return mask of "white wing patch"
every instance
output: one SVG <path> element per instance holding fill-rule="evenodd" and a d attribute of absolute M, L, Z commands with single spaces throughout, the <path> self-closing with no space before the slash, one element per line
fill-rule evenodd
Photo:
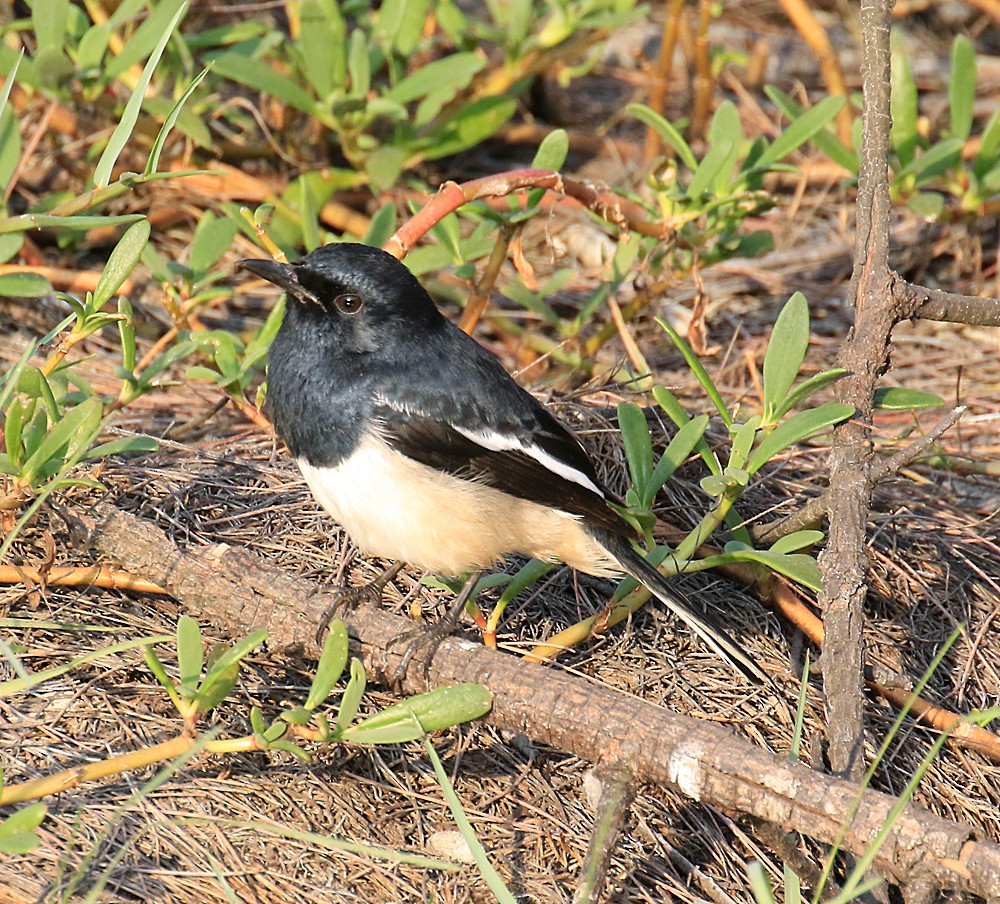
<path fill-rule="evenodd" d="M 584 473 L 533 444 L 526 444 L 510 434 L 502 434 L 491 430 L 471 431 L 450 423 L 450 425 L 455 431 L 489 451 L 518 451 L 535 460 L 545 468 L 558 476 L 582 486 L 604 499 L 604 492 Z"/>

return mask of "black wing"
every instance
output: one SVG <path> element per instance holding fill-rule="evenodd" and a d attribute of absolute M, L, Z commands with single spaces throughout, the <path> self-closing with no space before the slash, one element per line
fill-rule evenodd
<path fill-rule="evenodd" d="M 511 495 L 580 516 L 587 522 L 615 533 L 631 535 L 629 527 L 608 504 L 588 458 L 576 439 L 542 408 L 560 432 L 504 433 L 491 429 L 482 442 L 462 432 L 457 426 L 426 413 L 410 410 L 403 412 L 384 404 L 376 409 L 383 436 L 396 450 L 421 463 L 464 479 L 477 480 Z M 488 447 L 504 441 L 519 447 L 498 449 Z M 580 478 L 592 485 L 591 489 Z"/>

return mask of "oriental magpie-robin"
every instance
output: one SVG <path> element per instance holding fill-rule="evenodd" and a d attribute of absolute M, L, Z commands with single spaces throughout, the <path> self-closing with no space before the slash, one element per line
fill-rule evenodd
<path fill-rule="evenodd" d="M 314 496 L 365 552 L 450 576 L 487 568 L 510 552 L 566 564 L 594 576 L 631 574 L 736 668 L 755 681 L 767 680 L 757 665 L 726 632 L 673 595 L 662 576 L 631 546 L 632 530 L 609 503 L 592 464 L 577 438 L 531 395 L 517 385 L 496 358 L 442 315 L 412 273 L 393 256 L 374 247 L 344 243 L 323 246 L 290 265 L 263 260 L 242 261 L 240 266 L 286 290 L 289 299 L 284 319 L 270 350 L 268 406 L 275 428 L 295 458 Z"/>

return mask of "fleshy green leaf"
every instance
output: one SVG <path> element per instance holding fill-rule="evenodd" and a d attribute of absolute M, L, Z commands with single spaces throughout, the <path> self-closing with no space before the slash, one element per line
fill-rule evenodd
<path fill-rule="evenodd" d="M 641 493 L 653 471 L 653 450 L 648 425 L 642 409 L 636 404 L 629 402 L 622 402 L 618 407 L 618 421 L 633 485 Z"/>
<path fill-rule="evenodd" d="M 196 698 L 202 712 L 209 711 L 225 698 L 235 685 L 238 675 L 239 663 L 266 639 L 268 632 L 262 629 L 250 633 L 247 637 L 226 648 L 220 655 L 210 656 L 207 673 Z"/>
<path fill-rule="evenodd" d="M 0 275 L 0 296 L 27 298 L 40 298 L 48 296 L 54 291 L 50 282 L 43 275 L 26 271 L 17 273 L 9 273 Z"/>
<path fill-rule="evenodd" d="M 777 318 L 769 342 L 763 365 L 763 390 L 765 407 L 764 424 L 774 423 L 776 413 L 781 409 L 802 366 L 808 346 L 810 329 L 808 303 L 802 292 L 795 292 L 784 305 Z"/>
<path fill-rule="evenodd" d="M 812 135 L 812 142 L 819 150 L 836 163 L 852 174 L 856 175 L 859 167 L 858 155 L 853 149 L 841 142 L 829 128 L 824 128 Z M 766 94 L 784 115 L 790 119 L 793 123 L 803 115 L 803 108 L 789 96 L 775 87 L 769 85 L 764 88 Z"/>
<path fill-rule="evenodd" d="M 349 649 L 347 627 L 341 620 L 334 620 L 329 624 L 329 629 L 311 688 L 304 706 L 309 711 L 317 709 L 328 698 L 334 686 L 339 680 L 347 663 Z"/>
<path fill-rule="evenodd" d="M 945 400 L 936 394 L 930 392 L 900 387 L 883 387 L 876 390 L 874 396 L 874 407 L 879 409 L 895 411 L 915 409 L 941 407 L 946 404 Z"/>
<path fill-rule="evenodd" d="M 376 212 L 372 217 L 367 230 L 361 240 L 362 244 L 381 248 L 395 232 L 397 220 L 396 203 L 387 200 Z"/>
<path fill-rule="evenodd" d="M 793 445 L 820 431 L 851 417 L 856 410 L 853 406 L 842 403 L 829 403 L 820 407 L 799 412 L 779 425 L 762 440 L 751 456 L 746 467 L 751 474 L 755 473 L 776 455 Z"/>
<path fill-rule="evenodd" d="M 37 801 L 14 812 L 0 823 L 0 852 L 8 855 L 25 854 L 35 850 L 40 843 L 40 838 L 35 830 L 45 818 L 47 811 L 45 804 Z"/>
<path fill-rule="evenodd" d="M 821 590 L 822 578 L 817 562 L 812 556 L 801 553 L 788 554 L 784 553 L 776 553 L 771 550 L 757 550 L 736 541 L 732 541 L 725 546 L 725 555 L 730 556 L 736 561 L 755 562 L 766 566 L 776 572 L 790 578 L 800 584 L 816 591 Z"/>
<path fill-rule="evenodd" d="M 204 662 L 204 653 L 200 628 L 196 620 L 186 615 L 182 615 L 179 619 L 176 632 L 179 678 L 181 685 L 192 690 L 196 688 L 200 679 Z"/>
<path fill-rule="evenodd" d="M 99 311 L 113 296 L 132 272 L 139 261 L 151 234 L 151 226 L 148 220 L 143 219 L 130 226 L 123 235 L 112 252 L 98 282 L 88 307 L 91 312 Z"/>
<path fill-rule="evenodd" d="M 761 422 L 760 418 L 755 416 L 737 427 L 732 436 L 732 444 L 729 464 L 724 473 L 729 473 L 733 468 L 742 469 L 748 457 Z"/>
<path fill-rule="evenodd" d="M 692 420 L 674 395 L 667 388 L 660 386 L 655 386 L 652 390 L 652 394 L 657 403 L 671 419 L 675 425 L 681 428 L 692 422 Z M 721 474 L 722 467 L 715 452 L 702 436 L 696 443 L 695 447 L 711 472 L 716 475 Z"/>
<path fill-rule="evenodd" d="M 709 397 L 727 427 L 732 425 L 733 420 L 719 391 L 704 366 L 687 343 L 680 336 L 667 321 L 661 318 L 656 318 L 656 322 L 667 332 L 674 344 L 682 354 L 688 366 Z"/>
<path fill-rule="evenodd" d="M 457 725 L 482 716 L 492 707 L 492 694 L 485 686 L 477 684 L 463 684 L 455 686 L 437 688 L 427 693 L 411 697 L 380 712 L 347 729 L 344 733 L 344 739 L 360 743 L 377 744 L 400 743 L 418 738 L 428 732 Z"/>
<path fill-rule="evenodd" d="M 967 36 L 958 33 L 952 44 L 950 78 L 948 82 L 948 88 L 950 123 L 950 132 L 952 136 L 967 140 L 971 132 L 973 121 L 977 73 L 975 48 Z"/>
<path fill-rule="evenodd" d="M 800 530 L 785 536 L 776 541 L 770 548 L 770 552 L 787 554 L 814 545 L 822 540 L 826 536 L 821 530 Z"/>
<path fill-rule="evenodd" d="M 569 140 L 567 132 L 563 129 L 556 129 L 548 133 L 539 146 L 532 163 L 532 168 L 545 169 L 556 171 L 560 170 L 564 164 L 569 150 Z"/>
<path fill-rule="evenodd" d="M 912 161 L 918 147 L 920 138 L 918 131 L 918 95 L 909 60 L 904 44 L 904 39 L 893 31 L 891 66 L 891 83 L 890 106 L 892 117 L 890 136 L 891 146 L 904 166 Z"/>
<path fill-rule="evenodd" d="M 336 733 L 338 737 L 343 737 L 356 718 L 365 689 L 366 681 L 364 669 L 360 661 L 355 658 L 350 661 L 350 679 L 342 697 L 336 720 Z"/>
<path fill-rule="evenodd" d="M 212 57 L 212 71 L 218 76 L 230 79 L 255 90 L 263 92 L 307 114 L 315 113 L 316 101 L 294 81 L 283 75 L 266 63 L 235 51 L 227 51 Z"/>
<path fill-rule="evenodd" d="M 778 135 L 774 142 L 767 147 L 755 163 L 756 168 L 770 167 L 812 138 L 837 116 L 847 100 L 843 96 L 833 95 L 825 98 L 802 114 Z"/>
<path fill-rule="evenodd" d="M 703 436 L 709 422 L 708 415 L 699 415 L 689 421 L 681 427 L 668 445 L 646 484 L 640 499 L 642 507 L 647 509 L 651 506 L 656 494 L 691 454 L 697 445 L 704 442 Z"/>
<path fill-rule="evenodd" d="M 152 437 L 144 436 L 123 436 L 96 446 L 88 450 L 82 460 L 89 460 L 116 455 L 158 451 L 159 445 L 157 440 Z"/>
<path fill-rule="evenodd" d="M 648 127 L 654 130 L 664 141 L 668 145 L 676 151 L 685 165 L 692 173 L 698 169 L 698 163 L 690 147 L 676 128 L 662 116 L 643 104 L 633 103 L 626 106 L 626 113 L 633 116 Z"/>
<path fill-rule="evenodd" d="M 841 378 L 847 371 L 843 368 L 837 368 L 821 372 L 806 380 L 794 388 L 779 406 L 773 417 L 772 422 L 779 420 L 785 413 L 803 402 L 817 391 Z"/>
<path fill-rule="evenodd" d="M 103 410 L 101 400 L 93 396 L 68 411 L 52 428 L 38 446 L 25 464 L 22 474 L 24 480 L 31 482 L 47 471 L 53 472 L 49 465 L 71 460 L 75 452 L 90 445 L 100 428 Z"/>

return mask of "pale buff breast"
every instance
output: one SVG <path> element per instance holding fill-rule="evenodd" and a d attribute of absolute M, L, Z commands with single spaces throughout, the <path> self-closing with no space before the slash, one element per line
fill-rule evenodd
<path fill-rule="evenodd" d="M 618 574 L 621 569 L 574 516 L 508 495 L 483 484 L 461 479 L 414 461 L 391 449 L 380 437 L 368 435 L 349 458 L 333 467 L 314 467 L 302 458 L 297 462 L 317 501 L 342 525 L 355 543 L 367 554 L 405 562 L 436 573 L 454 575 L 491 566 L 510 552 L 553 561 L 562 561 L 579 570 L 596 575 Z"/>

